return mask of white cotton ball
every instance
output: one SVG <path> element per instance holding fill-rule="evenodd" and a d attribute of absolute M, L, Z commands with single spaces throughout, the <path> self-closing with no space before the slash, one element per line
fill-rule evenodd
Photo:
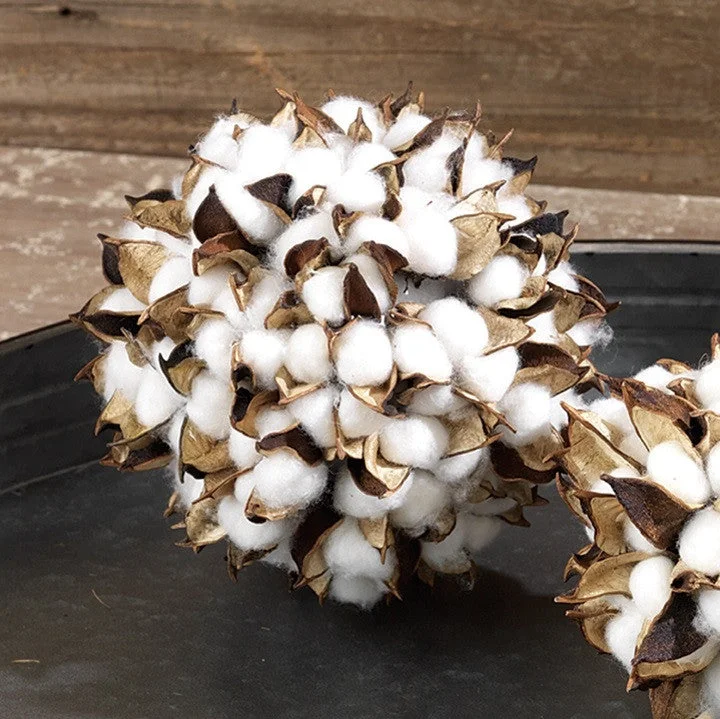
<path fill-rule="evenodd" d="M 218 522 L 227 533 L 230 541 L 242 550 L 255 550 L 268 549 L 276 546 L 282 541 L 293 531 L 295 524 L 291 519 L 285 519 L 260 523 L 251 522 L 245 515 L 245 506 L 253 485 L 240 480 L 235 483 L 236 493 L 239 484 L 245 485 L 247 496 L 241 501 L 231 496 L 223 497 L 218 504 Z"/>
<path fill-rule="evenodd" d="M 422 375 L 439 382 L 449 381 L 453 370 L 448 354 L 443 345 L 430 328 L 424 325 L 410 322 L 396 328 L 393 335 L 393 356 L 400 372 L 407 375 Z"/>
<path fill-rule="evenodd" d="M 445 385 L 432 385 L 418 391 L 414 392 L 408 408 L 412 413 L 430 416 L 439 416 L 448 414 L 462 409 L 468 406 L 468 402 L 461 397 L 454 393 L 451 385 L 447 384 Z"/>
<path fill-rule="evenodd" d="M 341 429 L 345 437 L 352 439 L 371 435 L 381 430 L 391 419 L 372 409 L 358 399 L 347 390 L 343 390 L 341 394 L 338 409 L 338 416 Z"/>
<path fill-rule="evenodd" d="M 377 263 L 373 258 L 366 254 L 358 253 L 347 258 L 346 262 L 354 264 L 363 278 L 368 287 L 374 296 L 380 309 L 383 314 L 389 310 L 392 304 L 389 290 Z"/>
<path fill-rule="evenodd" d="M 408 267 L 415 272 L 433 277 L 449 275 L 455 268 L 457 260 L 457 236 L 454 226 L 445 218 L 441 212 L 431 206 L 412 211 L 404 204 L 403 209 L 397 221 L 408 239 Z M 402 204 L 409 193 L 403 191 L 412 188 L 402 188 L 399 199 Z"/>
<path fill-rule="evenodd" d="M 624 434 L 635 434 L 634 426 L 631 421 L 625 403 L 618 399 L 613 397 L 606 398 L 604 397 L 596 400 L 589 404 L 588 409 L 592 412 L 598 415 L 606 422 L 619 430 Z"/>
<path fill-rule="evenodd" d="M 698 371 L 695 386 L 695 391 L 702 405 L 708 406 L 716 404 L 720 401 L 720 360 L 714 360 Z"/>
<path fill-rule="evenodd" d="M 647 472 L 652 480 L 686 503 L 693 505 L 698 504 L 703 504 L 710 498 L 711 488 L 701 465 L 690 456 L 680 443 L 673 441 L 666 441 L 657 445 L 650 450 L 647 460 Z"/>
<path fill-rule="evenodd" d="M 249 184 L 268 177 L 281 173 L 292 150 L 291 141 L 286 132 L 281 129 L 266 125 L 258 124 L 249 128 L 240 136 L 238 144 L 237 165 L 245 184 Z"/>
<path fill-rule="evenodd" d="M 285 355 L 285 366 L 293 377 L 300 382 L 315 384 L 325 381 L 330 376 L 331 368 L 327 336 L 321 326 L 313 323 L 300 326 L 291 333 Z"/>
<path fill-rule="evenodd" d="M 433 417 L 413 416 L 408 416 L 404 418 L 394 418 L 380 431 L 380 451 L 384 458 L 396 464 L 427 469 L 435 466 L 446 451 L 449 438 L 448 431 L 440 421 Z"/>
<path fill-rule="evenodd" d="M 458 515 L 458 522 L 461 526 L 464 538 L 464 546 L 472 553 L 477 553 L 481 551 L 495 539 L 503 528 L 503 521 L 493 516 L 481 516 L 464 512 Z"/>
<path fill-rule="evenodd" d="M 235 221 L 245 234 L 259 242 L 266 242 L 277 236 L 285 226 L 277 215 L 264 203 L 252 195 L 248 190 L 244 189 L 242 177 L 236 173 L 227 173 L 221 180 L 215 183 L 217 196 L 224 208 Z"/>
<path fill-rule="evenodd" d="M 323 554 L 332 576 L 364 577 L 378 581 L 389 581 L 397 564 L 396 553 L 392 549 L 387 552 L 384 565 L 381 559 L 380 552 L 369 544 L 362 533 L 356 520 L 347 516 L 328 536 L 323 546 Z"/>
<path fill-rule="evenodd" d="M 626 519 L 624 527 L 624 538 L 628 546 L 631 550 L 651 554 L 657 554 L 659 551 L 640 531 L 629 519 Z"/>
<path fill-rule="evenodd" d="M 697 596 L 697 601 L 702 621 L 713 633 L 720 634 L 720 592 L 716 589 L 706 589 L 700 591 Z"/>
<path fill-rule="evenodd" d="M 356 605 L 365 610 L 369 609 L 382 599 L 387 592 L 386 586 L 380 582 L 362 577 L 353 577 L 337 576 L 332 579 L 329 589 L 329 597 L 338 602 Z"/>
<path fill-rule="evenodd" d="M 407 490 L 401 504 L 391 512 L 391 524 L 402 528 L 415 537 L 425 531 L 426 527 L 434 521 L 441 511 L 451 503 L 451 499 L 449 491 L 443 483 L 439 481 L 429 472 L 421 470 L 414 470 L 411 474 L 412 481 Z M 403 486 L 407 485 L 410 478 L 407 479 Z"/>
<path fill-rule="evenodd" d="M 142 312 L 147 306 L 135 297 L 128 288 L 122 287 L 109 294 L 102 303 L 99 309 L 104 311 L 121 313 L 138 312 Z"/>
<path fill-rule="evenodd" d="M 600 318 L 583 320 L 567 330 L 567 335 L 580 347 L 605 347 L 610 343 L 613 337 L 613 331 L 609 324 Z"/>
<path fill-rule="evenodd" d="M 711 449 L 706 458 L 706 474 L 716 497 L 720 496 L 720 442 Z"/>
<path fill-rule="evenodd" d="M 513 216 L 514 219 L 506 222 L 501 226 L 501 230 L 517 225 L 529 220 L 533 217 L 533 210 L 525 196 L 520 194 L 509 194 L 502 189 L 497 194 L 498 206 L 498 211 L 503 214 Z"/>
<path fill-rule="evenodd" d="M 345 240 L 345 253 L 350 254 L 356 252 L 363 243 L 371 241 L 389 246 L 407 258 L 409 251 L 408 240 L 402 229 L 395 222 L 379 217 L 364 214 L 351 224 Z"/>
<path fill-rule="evenodd" d="M 336 400 L 336 391 L 331 387 L 324 387 L 297 399 L 287 405 L 288 411 L 310 436 L 318 447 L 325 448 L 334 447 L 336 443 L 336 437 L 333 412 Z"/>
<path fill-rule="evenodd" d="M 568 415 L 562 404 L 568 405 L 576 409 L 586 409 L 585 401 L 582 396 L 577 393 L 573 387 L 560 393 L 552 397 L 551 404 L 551 424 L 556 430 L 560 431 L 566 427 L 568 423 Z"/>
<path fill-rule="evenodd" d="M 292 555 L 292 547 L 291 538 L 285 538 L 280 542 L 276 548 L 260 559 L 261 562 L 284 570 L 291 573 L 298 573 L 298 567 Z"/>
<path fill-rule="evenodd" d="M 473 135 L 468 143 L 465 154 L 465 161 L 463 165 L 461 188 L 461 194 L 466 195 L 475 190 L 502 181 L 509 182 L 513 176 L 512 169 L 498 160 L 481 156 L 485 154 L 483 150 L 484 140 L 477 135 Z"/>
<path fill-rule="evenodd" d="M 219 117 L 210 129 L 197 144 L 196 148 L 199 156 L 232 170 L 237 163 L 238 147 L 238 141 L 233 137 L 236 126 L 245 131 L 250 125 L 250 118 L 236 115 Z"/>
<path fill-rule="evenodd" d="M 286 273 L 284 264 L 285 258 L 290 249 L 306 241 L 324 238 L 328 240 L 331 246 L 335 247 L 340 243 L 335 231 L 330 214 L 325 212 L 316 212 L 292 222 L 273 242 L 271 262 L 274 269 L 283 275 Z"/>
<path fill-rule="evenodd" d="M 259 411 L 255 419 L 255 427 L 258 437 L 262 437 L 285 430 L 295 424 L 295 419 L 287 408 L 270 405 L 265 407 Z"/>
<path fill-rule="evenodd" d="M 275 377 L 279 369 L 284 363 L 289 331 L 285 330 L 254 330 L 244 334 L 240 344 L 240 354 L 244 363 L 250 367 L 259 386 L 267 389 L 276 387 Z"/>
<path fill-rule="evenodd" d="M 208 270 L 199 276 L 193 276 L 190 281 L 188 289 L 188 304 L 194 307 L 211 305 L 216 298 L 228 287 L 228 279 L 232 271 L 229 265 L 218 265 Z"/>
<path fill-rule="evenodd" d="M 295 203 L 299 197 L 314 186 L 320 186 L 327 187 L 342 174 L 342 165 L 340 157 L 333 150 L 325 148 L 304 148 L 293 153 L 289 158 L 285 166 L 285 172 L 291 175 L 293 179 L 289 194 L 289 200 L 291 204 Z"/>
<path fill-rule="evenodd" d="M 488 402 L 498 402 L 505 395 L 513 381 L 520 364 L 518 352 L 514 347 L 508 347 L 484 356 L 465 356 L 461 362 L 459 368 L 462 386 L 471 392 L 481 400 Z"/>
<path fill-rule="evenodd" d="M 153 277 L 148 293 L 150 303 L 154 302 L 158 299 L 189 283 L 192 277 L 192 269 L 190 263 L 186 258 L 178 257 L 174 257 L 165 262 Z"/>
<path fill-rule="evenodd" d="M 364 518 L 379 517 L 401 506 L 406 500 L 413 484 L 412 476 L 408 477 L 403 483 L 400 488 L 386 497 L 380 498 L 362 492 L 358 487 L 347 469 L 342 469 L 334 486 L 333 501 L 335 509 L 342 514 L 358 518 Z"/>
<path fill-rule="evenodd" d="M 256 439 L 235 430 L 231 429 L 229 435 L 229 440 L 228 447 L 229 455 L 235 466 L 240 469 L 246 469 L 255 465 L 262 457 L 256 450 Z"/>
<path fill-rule="evenodd" d="M 639 562 L 633 569 L 629 581 L 629 588 L 634 602 L 645 618 L 652 619 L 664 608 L 671 595 L 671 577 L 675 564 L 667 557 L 660 555 Z"/>
<path fill-rule="evenodd" d="M 555 285 L 570 291 L 575 292 L 579 291 L 579 285 L 575 275 L 575 270 L 568 262 L 564 261 L 558 264 L 547 276 L 548 281 Z"/>
<path fill-rule="evenodd" d="M 309 466 L 289 450 L 282 449 L 274 452 L 260 461 L 246 477 L 247 481 L 254 483 L 256 495 L 271 508 L 306 507 L 315 501 L 322 493 L 325 487 L 328 469 L 326 464 L 321 463 L 316 466 Z"/>
<path fill-rule="evenodd" d="M 447 165 L 448 156 L 459 146 L 459 140 L 443 136 L 430 145 L 411 154 L 403 166 L 403 176 L 406 184 L 419 188 L 427 192 L 444 192 L 449 179 L 449 169 Z"/>
<path fill-rule="evenodd" d="M 266 273 L 253 287 L 248 304 L 241 316 L 241 324 L 244 329 L 264 329 L 266 317 L 270 314 L 280 296 L 285 290 L 290 289 L 290 284 L 286 277 L 277 273 Z"/>
<path fill-rule="evenodd" d="M 349 170 L 331 182 L 327 189 L 327 201 L 334 205 L 342 205 L 348 213 L 356 211 L 372 213 L 379 212 L 386 200 L 385 186 L 380 176 L 376 173 L 358 170 Z"/>
<path fill-rule="evenodd" d="M 711 719 L 720 716 L 720 658 L 716 658 L 703 673 L 703 687 L 705 700 L 709 703 L 709 707 L 713 713 L 711 715 Z"/>
<path fill-rule="evenodd" d="M 392 347 L 386 331 L 379 323 L 369 320 L 360 320 L 346 326 L 337 338 L 335 346 L 336 369 L 339 377 L 345 384 L 357 386 L 377 386 L 383 384 L 391 375 L 393 364 Z"/>
<path fill-rule="evenodd" d="M 520 297 L 526 281 L 529 276 L 529 269 L 514 257 L 501 255 L 493 258 L 483 270 L 472 278 L 468 284 L 468 293 L 470 297 L 476 304 L 491 307 L 504 300 Z"/>
<path fill-rule="evenodd" d="M 613 655 L 630 671 L 638 639 L 644 623 L 644 615 L 629 603 L 620 613 L 608 622 L 605 632 L 605 639 Z"/>
<path fill-rule="evenodd" d="M 651 387 L 658 389 L 666 389 L 668 383 L 678 378 L 677 376 L 659 365 L 652 365 L 637 373 L 633 378 Z"/>
<path fill-rule="evenodd" d="M 204 433 L 215 439 L 223 439 L 228 436 L 230 429 L 230 415 L 234 400 L 234 395 L 230 383 L 219 380 L 205 370 L 195 378 L 192 384 L 191 393 L 186 406 L 188 418 Z"/>
<path fill-rule="evenodd" d="M 336 96 L 319 108 L 327 115 L 332 118 L 343 131 L 347 132 L 350 126 L 357 119 L 358 109 L 362 111 L 363 121 L 370 131 L 375 142 L 381 141 L 385 133 L 385 126 L 378 108 L 367 101 L 349 96 Z"/>
<path fill-rule="evenodd" d="M 711 576 L 717 576 L 720 572 L 720 513 L 710 507 L 696 513 L 686 524 L 680 535 L 679 544 L 679 551 L 681 559 L 693 569 Z"/>
<path fill-rule="evenodd" d="M 130 401 L 134 401 L 143 376 L 143 369 L 130 361 L 126 349 L 126 343 L 122 341 L 113 341 L 105 353 L 102 365 L 103 385 L 103 396 L 106 402 L 110 400 L 116 391 L 120 391 L 124 397 Z"/>
<path fill-rule="evenodd" d="M 486 450 L 483 448 L 442 459 L 441 459 L 433 470 L 438 479 L 450 483 L 458 482 L 467 478 L 472 474 L 486 455 Z"/>
<path fill-rule="evenodd" d="M 174 490 L 177 494 L 177 505 L 182 509 L 186 510 L 204 493 L 204 480 L 194 478 L 190 474 L 186 473 L 181 477 L 176 475 L 173 479 L 173 486 Z"/>
<path fill-rule="evenodd" d="M 489 335 L 487 326 L 482 316 L 478 312 L 462 301 L 454 297 L 448 297 L 430 303 L 420 314 L 419 318 L 431 325 L 435 334 L 440 340 L 453 361 L 459 361 L 466 356 L 474 356 L 482 354 L 488 342 Z"/>
<path fill-rule="evenodd" d="M 534 383 L 524 383 L 511 388 L 505 395 L 499 403 L 499 408 L 516 432 L 504 431 L 504 441 L 512 446 L 520 446 L 531 442 L 549 431 L 552 406 L 550 392 L 544 386 Z"/>
<path fill-rule="evenodd" d="M 394 161 L 396 157 L 388 148 L 376 141 L 372 142 L 363 142 L 357 145 L 350 153 L 347 159 L 347 166 L 349 170 L 368 171 L 378 167 L 380 165 Z"/>
<path fill-rule="evenodd" d="M 448 536 L 439 542 L 421 541 L 421 557 L 428 566 L 440 572 L 457 573 L 465 570 L 468 565 L 468 556 L 464 546 L 465 539 L 464 524 L 458 520 L 455 526 Z"/>
<path fill-rule="evenodd" d="M 183 402 L 182 396 L 175 392 L 162 374 L 156 371 L 152 366 L 148 365 L 143 370 L 143 376 L 139 386 L 134 408 L 139 422 L 146 427 L 154 427 L 163 422 L 179 409 Z"/>
<path fill-rule="evenodd" d="M 392 150 L 406 144 L 412 139 L 431 122 L 430 118 L 424 115 L 417 113 L 405 113 L 400 115 L 396 121 L 391 125 L 382 141 L 385 146 Z"/>
<path fill-rule="evenodd" d="M 326 322 L 332 326 L 340 325 L 345 321 L 346 317 L 344 305 L 344 280 L 347 270 L 346 268 L 330 266 L 321 268 L 315 272 L 302 286 L 302 298 L 310 311 L 318 322 Z"/>
<path fill-rule="evenodd" d="M 552 344 L 558 341 L 559 335 L 555 324 L 553 311 L 548 311 L 540 314 L 532 318 L 526 322 L 527 326 L 532 328 L 534 332 L 532 336 L 532 341 L 538 343 L 545 343 Z"/>
<path fill-rule="evenodd" d="M 220 380 L 229 381 L 231 373 L 231 349 L 237 338 L 232 328 L 224 319 L 208 319 L 201 325 L 196 334 L 194 342 L 195 355 L 206 363 L 209 370 Z"/>

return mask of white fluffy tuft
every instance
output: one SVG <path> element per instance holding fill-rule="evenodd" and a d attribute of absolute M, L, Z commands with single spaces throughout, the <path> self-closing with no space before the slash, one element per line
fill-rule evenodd
<path fill-rule="evenodd" d="M 390 377 L 393 365 L 392 346 L 386 330 L 379 323 L 368 320 L 359 320 L 347 326 L 337 338 L 335 346 L 335 362 L 338 375 L 345 384 L 357 386 L 380 385 Z"/>
<path fill-rule="evenodd" d="M 478 274 L 471 279 L 468 285 L 468 293 L 470 297 L 476 304 L 493 307 L 501 301 L 519 297 L 522 291 L 529 274 L 528 268 L 513 256 L 500 256 L 496 257 Z"/>
<path fill-rule="evenodd" d="M 711 576 L 717 576 L 720 572 L 720 513 L 713 508 L 709 507 L 698 512 L 687 522 L 680 535 L 679 544 L 679 550 L 680 558 L 691 568 Z"/>
<path fill-rule="evenodd" d="M 433 417 L 407 416 L 408 417 L 394 419 L 387 423 L 380 433 L 380 449 L 383 456 L 391 462 L 401 465 L 426 469 L 434 467 L 443 455 L 447 447 L 449 437 L 447 429 L 439 420 Z"/>
<path fill-rule="evenodd" d="M 673 441 L 666 441 L 657 445 L 650 450 L 647 459 L 647 472 L 652 480 L 686 503 L 693 505 L 704 504 L 709 498 L 711 494 L 711 488 L 700 463 L 692 458 L 680 443 Z"/>

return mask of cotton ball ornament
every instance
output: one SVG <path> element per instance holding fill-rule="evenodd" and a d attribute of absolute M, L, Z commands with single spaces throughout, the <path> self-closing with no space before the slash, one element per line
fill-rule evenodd
<path fill-rule="evenodd" d="M 285 353 L 285 366 L 293 377 L 300 382 L 312 384 L 318 384 L 327 379 L 331 371 L 327 336 L 321 326 L 317 324 L 307 324 L 299 327 L 292 332 L 288 341 Z"/>
<path fill-rule="evenodd" d="M 386 330 L 380 324 L 366 320 L 361 320 L 347 326 L 338 336 L 334 346 L 335 364 L 339 378 L 346 384 L 352 386 L 380 385 L 390 377 L 393 365 L 392 346 Z"/>
<path fill-rule="evenodd" d="M 496 256 L 482 271 L 473 277 L 468 286 L 468 294 L 475 304 L 492 307 L 502 301 L 519 297 L 530 274 L 528 270 L 516 257 L 508 256 Z"/>
<path fill-rule="evenodd" d="M 448 432 L 439 420 L 433 417 L 409 416 L 405 418 L 392 419 L 382 430 L 380 434 L 380 448 L 383 456 L 392 462 L 400 465 L 413 466 L 426 469 L 434 467 L 443 455 L 448 445 Z"/>
<path fill-rule="evenodd" d="M 431 303 L 420 313 L 419 318 L 429 324 L 452 359 L 458 361 L 467 356 L 476 356 L 482 354 L 487 344 L 489 336 L 487 326 L 482 316 L 468 305 L 457 298 L 449 297 Z"/>
<path fill-rule="evenodd" d="M 689 455 L 679 442 L 667 441 L 658 444 L 650 450 L 646 461 L 648 474 L 652 480 L 688 504 L 704 504 L 710 496 L 711 488 L 701 465 Z"/>

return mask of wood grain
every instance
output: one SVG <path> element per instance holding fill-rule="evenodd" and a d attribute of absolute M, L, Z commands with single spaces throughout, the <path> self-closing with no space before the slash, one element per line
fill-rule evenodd
<path fill-rule="evenodd" d="M 127 207 L 122 197 L 125 193 L 138 194 L 153 188 L 168 185 L 168 179 L 187 168 L 187 160 L 169 158 L 41 149 L 0 148 L 0 217 L 2 221 L 0 247 L 0 339 L 64 319 L 104 284 L 100 269 L 99 245 L 95 237 L 98 232 L 110 232 L 119 225 Z M 582 240 L 606 239 L 720 240 L 720 198 L 578 189 L 533 185 L 534 196 L 547 199 L 551 209 L 571 208 L 571 219 L 580 223 Z"/>
<path fill-rule="evenodd" d="M 402 91 L 409 78 L 426 89 L 431 108 L 466 106 L 481 98 L 490 125 L 499 132 L 516 127 L 514 152 L 521 156 L 541 155 L 537 181 L 561 185 L 706 194 L 720 194 L 720 45 L 717 41 L 720 7 L 716 0 L 535 0 L 440 0 L 433 2 L 418 0 L 313 0 L 312 4 L 289 0 L 134 0 L 127 2 L 69 0 L 59 5 L 0 0 L 0 144 L 178 155 L 235 96 L 245 108 L 265 116 L 278 106 L 274 85 L 295 89 L 317 102 L 328 88 L 376 97 L 387 90 Z"/>

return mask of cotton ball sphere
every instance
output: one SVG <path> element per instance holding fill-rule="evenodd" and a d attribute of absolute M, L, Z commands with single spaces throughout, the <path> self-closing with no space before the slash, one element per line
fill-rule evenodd
<path fill-rule="evenodd" d="M 110 400 L 115 392 L 119 391 L 127 400 L 133 401 L 137 395 L 140 384 L 144 376 L 143 368 L 136 365 L 131 361 L 127 353 L 125 342 L 117 341 L 111 343 L 104 355 L 103 370 L 103 396 L 106 402 Z"/>
<path fill-rule="evenodd" d="M 317 271 L 303 284 L 302 297 L 308 308 L 318 322 L 326 322 L 332 326 L 340 325 L 345 321 L 346 315 L 344 304 L 344 282 L 347 269 L 339 267 L 324 267 Z"/>
<path fill-rule="evenodd" d="M 345 239 L 345 251 L 349 253 L 357 251 L 363 243 L 370 242 L 385 245 L 396 251 L 407 258 L 409 251 L 408 239 L 398 224 L 383 218 L 370 215 L 363 215 L 351 224 Z"/>
<path fill-rule="evenodd" d="M 281 220 L 266 204 L 252 195 L 248 190 L 243 187 L 243 178 L 234 173 L 227 173 L 214 184 L 217 196 L 224 208 L 246 235 L 261 242 L 266 242 L 275 237 L 283 227 Z"/>
<path fill-rule="evenodd" d="M 359 109 L 361 111 L 363 123 L 367 126 L 371 133 L 374 141 L 381 141 L 385 133 L 385 127 L 377 107 L 364 100 L 347 96 L 338 96 L 325 103 L 321 108 L 323 112 L 334 120 L 344 132 L 348 131 L 351 125 L 356 121 Z"/>
<path fill-rule="evenodd" d="M 400 372 L 406 375 L 420 375 L 439 382 L 448 381 L 452 374 L 453 368 L 447 353 L 443 345 L 430 328 L 424 325 L 413 323 L 408 323 L 397 328 L 393 335 L 393 356 Z"/>
<path fill-rule="evenodd" d="M 218 521 L 226 532 L 230 541 L 242 550 L 260 550 L 271 549 L 279 544 L 293 528 L 293 522 L 289 520 L 279 520 L 270 522 L 256 523 L 248 520 L 245 514 L 245 506 L 252 488 L 251 484 L 243 482 L 245 493 L 241 500 L 231 496 L 222 498 L 218 504 Z"/>
<path fill-rule="evenodd" d="M 247 477 L 247 481 L 254 482 L 257 496 L 271 508 L 280 508 L 290 506 L 304 507 L 315 501 L 323 491 L 327 480 L 327 466 L 323 464 L 311 467 L 288 450 L 279 450 L 261 460 Z"/>
<path fill-rule="evenodd" d="M 388 148 L 378 142 L 362 142 L 355 147 L 350 153 L 347 159 L 347 168 L 350 170 L 369 171 L 376 168 L 380 165 L 395 161 L 396 157 Z"/>
<path fill-rule="evenodd" d="M 393 524 L 403 528 L 414 536 L 420 535 L 452 501 L 449 491 L 445 485 L 436 479 L 432 473 L 422 470 L 414 470 L 411 475 L 412 481 L 408 486 L 403 502 L 393 509 L 391 517 Z M 403 487 L 409 483 L 407 479 Z"/>
<path fill-rule="evenodd" d="M 475 304 L 492 307 L 502 301 L 519 297 L 521 294 L 529 274 L 527 267 L 514 257 L 508 255 L 496 257 L 479 273 L 472 278 L 468 285 L 468 294 Z"/>
<path fill-rule="evenodd" d="M 382 582 L 362 577 L 355 577 L 337 576 L 332 579 L 329 590 L 329 597 L 337 602 L 353 604 L 365 610 L 372 608 L 387 592 L 387 588 Z"/>
<path fill-rule="evenodd" d="M 408 239 L 408 252 L 406 256 L 409 268 L 415 272 L 433 277 L 448 275 L 452 273 L 457 263 L 457 236 L 453 225 L 437 210 L 430 205 L 411 212 L 405 206 L 397 221 Z M 401 191 L 400 198 L 403 203 L 403 195 Z"/>
<path fill-rule="evenodd" d="M 671 575 L 675 565 L 668 557 L 660 555 L 641 561 L 634 567 L 630 576 L 629 587 L 634 603 L 646 618 L 651 619 L 661 612 L 671 595 Z"/>
<path fill-rule="evenodd" d="M 473 356 L 480 355 L 487 345 L 489 337 L 488 328 L 482 316 L 464 302 L 454 297 L 448 297 L 431 303 L 419 315 L 420 319 L 429 323 L 452 359 L 458 361 L 467 356 Z"/>
<path fill-rule="evenodd" d="M 231 370 L 231 355 L 232 347 L 237 339 L 232 327 L 225 321 L 218 319 L 209 319 L 201 325 L 195 337 L 195 354 L 205 362 L 209 370 L 221 380 L 229 381 Z"/>
<path fill-rule="evenodd" d="M 380 433 L 380 451 L 387 460 L 396 464 L 427 469 L 435 466 L 445 452 L 447 447 L 449 438 L 448 431 L 438 419 L 431 417 L 411 416 L 404 418 L 397 418 L 387 423 Z"/>
<path fill-rule="evenodd" d="M 360 320 L 347 326 L 337 337 L 335 347 L 335 363 L 339 378 L 348 385 L 361 386 L 373 386 L 382 385 L 390 376 L 393 364 L 392 347 L 386 331 L 380 324 L 369 320 Z"/>
<path fill-rule="evenodd" d="M 285 354 L 285 365 L 289 372 L 297 381 L 312 384 L 318 384 L 327 379 L 331 370 L 327 337 L 322 327 L 317 324 L 309 324 L 301 326 L 294 330 L 290 336 Z"/>
<path fill-rule="evenodd" d="M 419 390 L 413 393 L 408 408 L 412 413 L 431 416 L 438 416 L 453 413 L 466 408 L 469 403 L 454 392 L 452 386 L 448 384 L 442 385 L 432 385 Z"/>
<path fill-rule="evenodd" d="M 217 379 L 208 372 L 201 372 L 192 382 L 191 393 L 186 405 L 188 419 L 194 423 L 201 431 L 215 439 L 223 439 L 228 436 L 230 429 L 230 415 L 234 399 L 234 395 L 229 383 Z"/>
<path fill-rule="evenodd" d="M 231 272 L 228 266 L 222 265 L 213 267 L 201 275 L 192 277 L 188 287 L 187 302 L 193 306 L 209 306 L 223 291 L 227 287 Z"/>
<path fill-rule="evenodd" d="M 398 119 L 389 129 L 382 141 L 385 146 L 391 149 L 399 148 L 409 142 L 431 122 L 430 118 L 421 114 L 409 114 L 401 115 Z"/>
<path fill-rule="evenodd" d="M 281 406 L 270 406 L 264 408 L 259 411 L 255 419 L 255 427 L 258 437 L 262 438 L 268 435 L 283 431 L 291 427 L 297 422 L 288 409 Z"/>
<path fill-rule="evenodd" d="M 237 164 L 242 174 L 244 183 L 249 184 L 282 172 L 292 150 L 291 142 L 286 133 L 281 129 L 260 124 L 247 128 L 239 138 L 237 158 Z"/>
<path fill-rule="evenodd" d="M 511 386 L 520 363 L 518 352 L 514 347 L 507 347 L 487 355 L 481 356 L 467 356 L 462 359 L 459 369 L 463 386 L 481 400 L 488 402 L 499 402 Z"/>
<path fill-rule="evenodd" d="M 515 431 L 514 433 L 508 430 L 504 434 L 505 441 L 514 446 L 519 446 L 533 441 L 549 429 L 552 408 L 550 392 L 543 386 L 533 383 L 524 383 L 511 388 L 500 401 L 499 408 Z"/>
<path fill-rule="evenodd" d="M 392 421 L 390 418 L 378 412 L 359 400 L 347 390 L 343 390 L 340 396 L 338 408 L 338 416 L 342 433 L 349 439 L 368 436 L 378 432 L 388 423 Z"/>
<path fill-rule="evenodd" d="M 240 343 L 240 352 L 243 362 L 250 367 L 257 382 L 260 386 L 266 388 L 275 386 L 275 376 L 285 360 L 287 346 L 288 332 L 279 330 L 254 330 L 244 334 Z"/>
<path fill-rule="evenodd" d="M 484 447 L 479 449 L 442 459 L 438 462 L 433 471 L 438 478 L 449 483 L 455 483 L 466 479 L 478 466 L 483 459 L 486 453 Z"/>
<path fill-rule="evenodd" d="M 386 199 L 386 195 L 384 183 L 378 174 L 359 170 L 349 170 L 328 185 L 327 192 L 327 200 L 334 205 L 342 205 L 349 212 L 378 212 L 382 207 Z"/>
<path fill-rule="evenodd" d="M 379 498 L 364 492 L 358 487 L 348 469 L 344 469 L 338 477 L 334 487 L 333 498 L 334 507 L 339 512 L 355 518 L 370 518 L 379 517 L 395 509 L 403 504 L 412 488 L 413 476 L 408 477 L 396 491 L 384 497 Z"/>
<path fill-rule="evenodd" d="M 383 563 L 380 552 L 371 545 L 364 536 L 356 520 L 347 516 L 328 536 L 323 546 L 323 554 L 329 569 L 333 576 L 362 577 L 382 582 L 390 580 L 396 565 L 396 558 L 393 551 L 388 552 Z"/>
<path fill-rule="evenodd" d="M 612 653 L 629 671 L 632 665 L 632 660 L 635 654 L 636 644 L 644 623 L 645 618 L 638 609 L 629 606 L 608 622 L 605 632 L 605 638 Z"/>
<path fill-rule="evenodd" d="M 204 481 L 196 479 L 186 472 L 183 477 L 175 476 L 173 484 L 174 489 L 177 494 L 177 499 L 178 505 L 185 509 L 189 508 L 203 494 L 204 488 Z"/>
<path fill-rule="evenodd" d="M 442 137 L 434 143 L 412 154 L 403 165 L 403 175 L 408 185 L 418 187 L 427 192 L 440 192 L 444 190 L 449 180 L 449 171 L 447 165 L 447 158 L 458 146 L 458 141 L 454 141 L 450 138 Z"/>
<path fill-rule="evenodd" d="M 701 465 L 691 457 L 677 441 L 667 441 L 656 445 L 649 452 L 647 460 L 647 471 L 652 480 L 689 505 L 703 504 L 710 498 L 711 488 Z"/>
<path fill-rule="evenodd" d="M 327 187 L 342 174 L 342 164 L 338 155 L 328 148 L 305 148 L 292 153 L 285 166 L 284 171 L 292 176 L 293 180 L 289 195 L 290 202 L 294 204 L 303 193 L 315 186 Z"/>
<path fill-rule="evenodd" d="M 154 427 L 162 423 L 181 407 L 183 400 L 181 396 L 173 390 L 163 375 L 157 372 L 152 366 L 148 365 L 143 370 L 143 374 L 135 401 L 135 411 L 139 422 L 146 427 Z"/>
<path fill-rule="evenodd" d="M 680 535 L 679 544 L 679 553 L 682 560 L 693 569 L 711 576 L 717 576 L 720 572 L 720 513 L 711 507 L 696 513 L 686 524 Z"/>
<path fill-rule="evenodd" d="M 715 360 L 704 367 L 698 372 L 695 387 L 695 391 L 701 403 L 705 406 L 709 406 L 720 402 L 720 360 Z"/>

